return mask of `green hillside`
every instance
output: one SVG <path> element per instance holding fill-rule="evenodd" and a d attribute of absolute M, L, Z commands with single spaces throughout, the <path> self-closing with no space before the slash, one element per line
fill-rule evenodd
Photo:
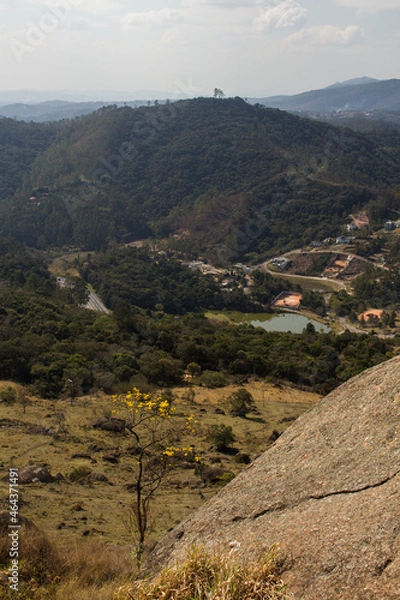
<path fill-rule="evenodd" d="M 240 98 L 221 100 L 203 98 L 152 107 L 130 108 L 108 107 L 88 116 L 58 124 L 34 127 L 40 133 L 31 158 L 20 165 L 11 185 L 4 184 L 10 175 L 6 167 L 0 170 L 0 190 L 7 203 L 0 233 L 7 233 L 34 247 L 73 245 L 89 250 L 104 248 L 110 240 L 125 241 L 151 236 L 179 235 L 173 244 L 186 250 L 205 251 L 221 262 L 235 260 L 253 252 L 267 254 L 299 245 L 310 240 L 337 234 L 351 211 L 370 206 L 376 219 L 391 217 L 390 209 L 396 205 L 395 193 L 400 183 L 400 158 L 393 150 L 399 140 L 392 136 L 389 145 L 379 139 L 293 116 L 278 110 L 249 105 Z M 18 128 L 27 127 L 26 137 L 34 125 L 18 123 Z M 52 135 L 52 143 L 44 143 Z"/>

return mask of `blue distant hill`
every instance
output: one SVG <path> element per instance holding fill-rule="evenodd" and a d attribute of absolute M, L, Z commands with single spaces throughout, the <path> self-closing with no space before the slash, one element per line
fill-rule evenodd
<path fill-rule="evenodd" d="M 363 77 L 356 79 L 337 83 L 324 89 L 314 90 L 291 96 L 276 96 L 254 100 L 268 107 L 277 108 L 291 112 L 322 114 L 345 112 L 370 112 L 374 111 L 391 112 L 400 111 L 400 79 L 393 79 L 381 81 Z"/>

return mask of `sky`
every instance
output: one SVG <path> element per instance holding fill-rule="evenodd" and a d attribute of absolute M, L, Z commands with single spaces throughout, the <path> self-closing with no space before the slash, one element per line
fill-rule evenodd
<path fill-rule="evenodd" d="M 106 90 L 118 99 L 212 96 L 215 87 L 222 89 L 227 96 L 258 97 L 279 94 L 292 94 L 325 87 L 338 81 L 364 76 L 380 79 L 400 78 L 400 0 L 74 0 L 0 0 L 0 91 L 34 89 L 62 91 L 69 90 L 91 90 L 93 98 Z"/>

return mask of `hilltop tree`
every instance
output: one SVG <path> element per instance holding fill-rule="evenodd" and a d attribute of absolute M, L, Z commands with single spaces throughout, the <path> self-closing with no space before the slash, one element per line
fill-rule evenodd
<path fill-rule="evenodd" d="M 225 97 L 225 95 L 222 89 L 216 87 L 215 89 L 214 87 L 214 98 L 218 98 L 221 99 Z"/>

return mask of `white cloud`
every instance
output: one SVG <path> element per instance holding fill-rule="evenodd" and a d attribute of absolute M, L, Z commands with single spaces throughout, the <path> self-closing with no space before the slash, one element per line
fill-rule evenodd
<path fill-rule="evenodd" d="M 92 29 L 93 27 L 93 23 L 91 22 L 86 18 L 79 17 L 76 17 L 69 19 L 68 26 L 69 29 L 77 31 L 88 31 Z"/>
<path fill-rule="evenodd" d="M 109 15 L 116 14 L 122 7 L 122 5 L 112 0 L 68 0 L 72 6 L 80 10 L 85 13 L 92 14 L 105 15 Z"/>
<path fill-rule="evenodd" d="M 205 5 L 217 7 L 225 7 L 229 9 L 241 7 L 241 8 L 246 7 L 244 8 L 252 7 L 260 5 L 260 0 L 182 0 L 182 5 L 189 7 L 199 5 Z"/>
<path fill-rule="evenodd" d="M 88 14 L 105 15 L 116 14 L 122 6 L 121 4 L 113 0 L 23 0 L 23 3 L 28 5 L 41 6 L 45 12 L 52 7 L 57 7 L 60 11 L 69 12 L 72 10 Z"/>
<path fill-rule="evenodd" d="M 150 27 L 162 27 L 175 25 L 183 20 L 181 12 L 174 9 L 167 8 L 157 11 L 130 12 L 121 18 L 121 24 L 123 29 L 127 30 L 132 28 L 145 26 Z"/>
<path fill-rule="evenodd" d="M 259 31 L 268 30 L 275 27 L 277 29 L 292 26 L 307 15 L 307 10 L 303 7 L 295 0 L 284 0 L 268 7 L 264 10 L 260 10 L 260 16 L 253 21 L 253 27 Z"/>
<path fill-rule="evenodd" d="M 344 28 L 331 25 L 327 25 L 323 26 L 317 26 L 303 29 L 289 36 L 288 41 L 291 42 L 296 43 L 304 41 L 310 41 L 317 44 L 326 45 L 334 44 L 339 45 L 348 45 L 356 42 L 363 36 L 363 31 L 361 27 L 357 26 L 348 26 Z"/>
<path fill-rule="evenodd" d="M 375 11 L 387 9 L 400 9 L 400 0 L 336 0 L 336 2 L 342 6 L 350 7 L 359 9 L 361 11 Z"/>

